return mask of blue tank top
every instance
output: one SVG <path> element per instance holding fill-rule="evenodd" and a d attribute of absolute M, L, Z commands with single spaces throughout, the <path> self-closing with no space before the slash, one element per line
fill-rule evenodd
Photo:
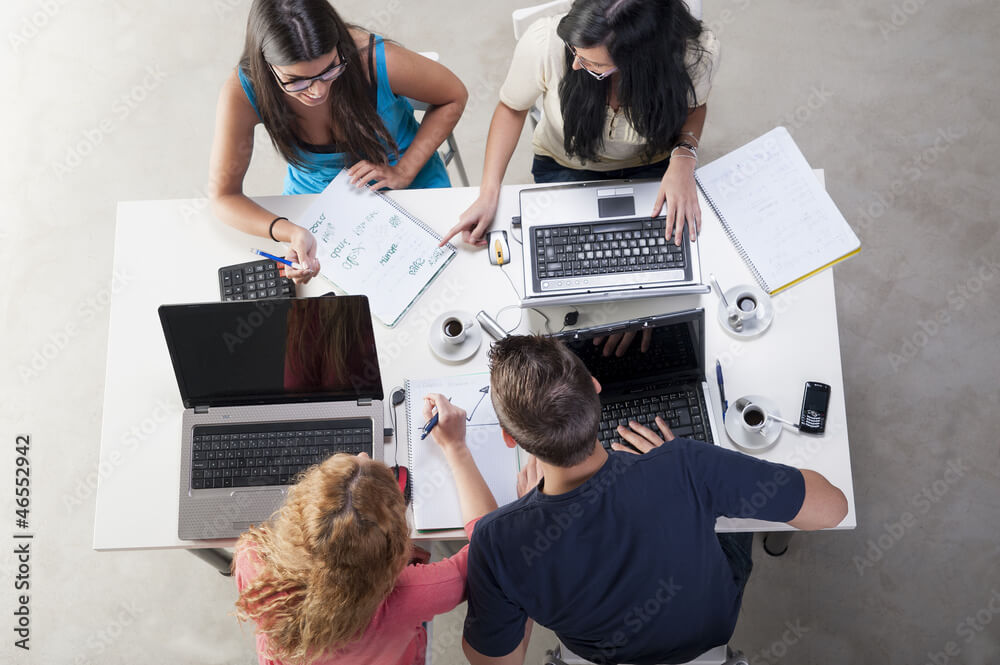
<path fill-rule="evenodd" d="M 375 36 L 374 42 L 377 85 L 377 111 L 382 121 L 402 153 L 408 148 L 416 134 L 419 125 L 414 117 L 413 107 L 406 98 L 393 93 L 389 83 L 382 36 Z M 300 154 L 306 164 L 302 168 L 289 163 L 285 179 L 283 194 L 305 194 L 322 192 L 329 183 L 345 166 L 346 154 L 339 152 L 312 152 L 300 149 Z M 450 187 L 450 182 L 445 166 L 439 155 L 435 152 L 408 187 L 417 189 Z M 249 78 L 241 68 L 237 68 L 238 78 L 247 97 L 260 118 L 256 96 Z M 399 154 L 389 154 L 389 165 L 395 165 L 398 161 Z"/>

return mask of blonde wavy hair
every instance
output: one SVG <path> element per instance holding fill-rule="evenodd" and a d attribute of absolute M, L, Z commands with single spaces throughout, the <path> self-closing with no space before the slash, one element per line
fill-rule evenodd
<path fill-rule="evenodd" d="M 329 650 L 340 648 L 361 637 L 381 602 L 390 594 L 411 552 L 403 497 L 390 469 L 378 461 L 339 453 L 305 472 L 297 484 L 290 488 L 285 504 L 269 521 L 242 534 L 236 547 L 254 550 L 263 562 L 255 579 L 242 590 L 236 604 L 236 616 L 243 621 L 255 621 L 258 631 L 267 637 L 271 658 L 293 663 L 310 663 Z"/>

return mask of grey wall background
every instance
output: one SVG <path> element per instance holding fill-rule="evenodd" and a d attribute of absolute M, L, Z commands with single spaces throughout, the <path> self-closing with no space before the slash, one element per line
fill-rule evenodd
<path fill-rule="evenodd" d="M 996 173 L 999 163 L 997 70 L 999 21 L 996 2 L 706 0 L 705 19 L 723 43 L 723 64 L 715 83 L 701 152 L 705 162 L 780 124 L 786 124 L 813 166 L 825 168 L 827 187 L 864 242 L 863 254 L 835 270 L 859 526 L 857 531 L 799 536 L 785 558 L 758 556 L 734 642 L 758 663 L 1000 663 L 1000 458 L 997 377 L 1000 265 Z M 3 75 L 0 252 L 3 357 L 0 384 L 0 541 L 13 542 L 14 435 L 32 434 L 32 469 L 31 652 L 14 649 L 14 547 L 0 547 L 0 663 L 255 663 L 252 633 L 229 616 L 235 595 L 232 583 L 185 552 L 96 553 L 91 549 L 116 201 L 202 197 L 218 87 L 240 54 L 247 1 L 180 2 L 120 0 L 16 0 L 0 7 L 0 71 Z M 436 50 L 470 88 L 469 106 L 456 132 L 473 181 L 478 182 L 489 120 L 513 45 L 509 13 L 524 1 L 337 1 L 342 13 L 417 50 Z M 246 187 L 251 195 L 280 193 L 283 167 L 261 133 Z M 456 640 L 464 606 L 437 621 L 439 663 L 462 662 Z M 507 182 L 529 181 L 530 147 L 523 141 L 508 173 Z M 543 630 L 532 640 L 535 657 L 553 641 Z"/>

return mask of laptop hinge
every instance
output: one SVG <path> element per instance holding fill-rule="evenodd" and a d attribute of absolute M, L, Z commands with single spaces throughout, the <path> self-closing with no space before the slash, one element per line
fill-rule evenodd
<path fill-rule="evenodd" d="M 357 400 L 357 405 L 360 406 L 371 406 L 372 404 L 372 399 L 370 398 L 363 398 Z"/>
<path fill-rule="evenodd" d="M 195 406 L 194 409 L 194 413 L 197 414 L 204 414 L 208 413 L 209 409 L 210 408 L 206 405 L 207 406 Z"/>

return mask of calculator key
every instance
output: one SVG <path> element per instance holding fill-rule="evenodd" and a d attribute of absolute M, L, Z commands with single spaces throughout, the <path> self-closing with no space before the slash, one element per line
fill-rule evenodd
<path fill-rule="evenodd" d="M 229 296 L 233 295 L 233 288 L 231 287 L 226 287 L 224 290 L 224 295 Z"/>
<path fill-rule="evenodd" d="M 252 283 L 256 280 L 254 274 L 248 274 L 246 277 L 246 282 L 248 283 Z"/>
<path fill-rule="evenodd" d="M 276 288 L 275 288 L 268 289 L 267 294 L 270 297 L 277 297 L 278 293 L 278 292 Z"/>
<path fill-rule="evenodd" d="M 266 268 L 268 271 L 272 271 L 276 269 L 276 265 L 274 262 L 268 261 L 266 264 Z"/>
<path fill-rule="evenodd" d="M 261 273 L 259 272 L 264 272 L 264 266 L 260 264 L 258 264 L 253 268 L 254 272 Z"/>
<path fill-rule="evenodd" d="M 234 284 L 243 284 L 243 277 L 242 273 L 238 271 L 234 271 L 232 278 Z"/>

